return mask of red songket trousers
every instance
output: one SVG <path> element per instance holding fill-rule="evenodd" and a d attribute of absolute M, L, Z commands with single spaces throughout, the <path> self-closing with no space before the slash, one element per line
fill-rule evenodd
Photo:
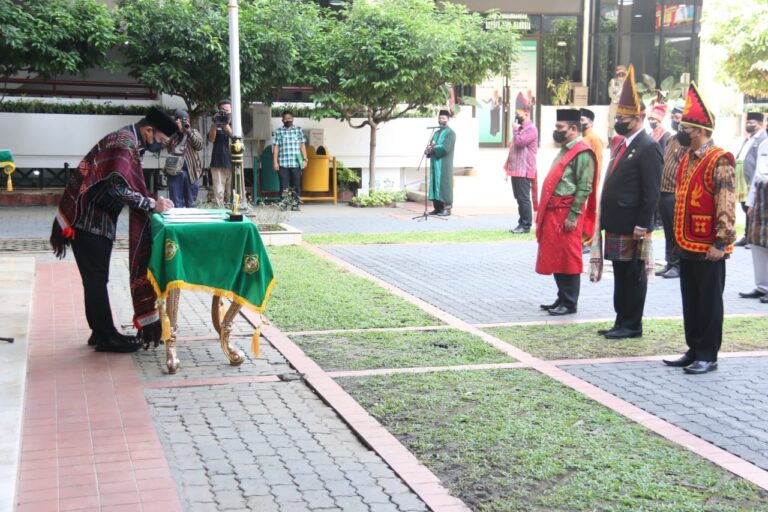
<path fill-rule="evenodd" d="M 578 216 L 576 228 L 569 232 L 564 230 L 564 223 L 570 211 L 575 196 L 558 197 L 553 195 L 547 205 L 542 208 L 538 215 L 543 216 L 538 227 L 540 231 L 537 235 L 539 244 L 535 271 L 540 274 L 548 275 L 553 274 L 581 274 L 583 270 L 582 241 L 583 221 L 583 215 Z"/>

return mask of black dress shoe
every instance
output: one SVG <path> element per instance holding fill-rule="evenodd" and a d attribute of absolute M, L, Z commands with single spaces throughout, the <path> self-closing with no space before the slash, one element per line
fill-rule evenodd
<path fill-rule="evenodd" d="M 754 289 L 754 290 L 744 293 L 746 292 L 739 292 L 739 297 L 744 298 L 752 299 L 764 297 L 766 294 L 758 289 Z"/>
<path fill-rule="evenodd" d="M 733 244 L 733 246 L 738 247 L 744 247 L 747 245 L 747 241 L 746 237 L 743 237 L 737 241 Z"/>
<path fill-rule="evenodd" d="M 672 360 L 668 360 L 664 359 L 663 362 L 666 365 L 672 367 L 686 367 L 690 365 L 694 362 L 694 358 L 688 355 L 684 355 L 679 358 Z"/>
<path fill-rule="evenodd" d="M 526 228 L 521 226 L 517 226 L 517 227 L 511 230 L 511 233 L 516 234 L 526 234 L 530 232 L 530 228 Z"/>
<path fill-rule="evenodd" d="M 576 307 L 569 307 L 561 304 L 554 308 L 548 310 L 549 314 L 555 316 L 561 316 L 565 315 L 574 314 L 578 311 Z"/>
<path fill-rule="evenodd" d="M 451 210 L 448 206 L 441 211 L 434 215 L 442 217 L 446 217 L 451 215 Z"/>
<path fill-rule="evenodd" d="M 129 353 L 137 351 L 143 345 L 135 337 L 131 337 L 116 333 L 107 338 L 98 340 L 96 344 L 95 351 L 100 352 Z"/>
<path fill-rule="evenodd" d="M 655 276 L 661 276 L 672 268 L 672 265 L 668 264 L 666 264 L 663 268 L 655 272 Z"/>
<path fill-rule="evenodd" d="M 702 374 L 717 370 L 718 364 L 716 361 L 694 361 L 692 364 L 684 368 L 684 372 L 688 374 Z"/>
<path fill-rule="evenodd" d="M 763 303 L 768 304 L 768 297 L 764 296 L 759 299 L 760 302 Z"/>
<path fill-rule="evenodd" d="M 605 337 L 609 339 L 616 339 L 637 338 L 642 336 L 642 330 L 634 330 L 626 328 L 620 327 L 621 328 L 612 329 L 605 333 Z"/>
<path fill-rule="evenodd" d="M 94 346 L 97 344 L 98 340 L 95 334 L 92 334 L 89 338 L 87 342 L 88 345 L 90 346 Z"/>
<path fill-rule="evenodd" d="M 441 211 L 442 210 L 434 209 L 432 211 L 428 212 L 428 215 L 438 215 Z"/>
<path fill-rule="evenodd" d="M 554 303 L 550 304 L 541 304 L 540 307 L 543 310 L 548 311 L 557 307 L 560 305 L 560 301 L 556 300 Z"/>
<path fill-rule="evenodd" d="M 597 330 L 597 334 L 606 336 L 605 335 L 616 330 L 618 328 L 614 326 L 615 327 L 613 327 L 609 329 L 601 329 Z"/>
<path fill-rule="evenodd" d="M 680 273 L 678 267 L 672 266 L 671 268 L 662 274 L 660 276 L 666 279 L 673 279 L 678 278 L 680 277 Z"/>

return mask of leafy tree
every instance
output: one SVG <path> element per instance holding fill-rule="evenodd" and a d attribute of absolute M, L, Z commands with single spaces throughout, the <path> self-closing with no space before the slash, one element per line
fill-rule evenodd
<path fill-rule="evenodd" d="M 117 41 L 118 37 L 109 9 L 104 5 L 94 0 L 0 0 L 0 70 L 0 76 L 8 77 L 24 71 L 27 75 L 39 75 L 45 78 L 67 73 L 75 74 L 103 64 L 107 54 Z"/>
<path fill-rule="evenodd" d="M 191 116 L 196 117 L 211 109 L 219 99 L 229 96 L 229 55 L 227 3 L 220 0 L 120 0 L 118 7 L 118 20 L 125 34 L 124 44 L 121 48 L 131 75 L 157 91 L 182 97 Z M 315 26 L 312 21 L 317 18 L 317 7 L 313 4 L 283 0 L 241 0 L 239 17 L 240 39 L 241 94 L 244 101 L 270 101 L 274 89 L 297 80 L 297 68 L 302 49 Z"/>
<path fill-rule="evenodd" d="M 313 100 L 322 107 L 337 112 L 337 117 L 355 128 L 368 127 L 370 131 L 369 182 L 372 189 L 376 187 L 375 172 L 376 132 L 381 124 L 414 111 L 424 110 L 433 105 L 445 104 L 445 85 L 479 83 L 490 74 L 503 72 L 512 60 L 516 47 L 516 36 L 504 22 L 491 32 L 484 29 L 486 18 L 468 12 L 464 6 L 447 2 L 438 6 L 431 0 L 381 0 L 377 2 L 358 1 L 348 4 L 339 13 L 326 13 L 322 21 L 322 30 L 317 31 L 312 39 L 305 60 L 305 79 L 314 87 Z"/>
<path fill-rule="evenodd" d="M 768 17 L 768 4 L 763 0 L 744 0 L 740 2 L 709 2 L 704 12 L 705 18 L 702 28 L 707 30 L 703 35 L 707 40 L 723 49 L 726 54 L 720 67 L 719 77 L 722 82 L 736 84 L 742 92 L 754 97 L 768 97 L 768 30 L 760 21 Z"/>

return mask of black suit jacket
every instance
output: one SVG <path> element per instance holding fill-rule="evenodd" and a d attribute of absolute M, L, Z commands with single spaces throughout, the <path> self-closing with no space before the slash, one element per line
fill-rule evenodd
<path fill-rule="evenodd" d="M 636 225 L 652 231 L 652 220 L 658 200 L 663 163 L 661 147 L 645 131 L 641 131 L 632 141 L 618 161 L 614 170 L 610 172 L 617 150 L 613 154 L 609 162 L 601 199 L 601 228 L 616 234 L 632 234 Z"/>

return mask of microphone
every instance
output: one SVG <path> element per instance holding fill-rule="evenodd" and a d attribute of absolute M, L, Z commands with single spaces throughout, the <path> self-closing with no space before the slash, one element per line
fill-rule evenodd
<path fill-rule="evenodd" d="M 443 127 L 441 126 L 437 125 L 439 126 L 430 126 L 425 129 L 438 129 Z"/>

